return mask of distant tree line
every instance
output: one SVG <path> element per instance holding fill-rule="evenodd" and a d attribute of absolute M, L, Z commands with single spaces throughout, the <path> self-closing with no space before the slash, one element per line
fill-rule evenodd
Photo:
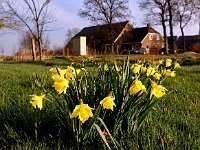
<path fill-rule="evenodd" d="M 29 36 L 29 41 L 31 44 L 29 48 L 31 47 L 32 51 L 32 56 L 34 62 L 36 55 L 35 50 L 37 49 L 39 53 L 39 59 L 42 60 L 42 52 L 45 46 L 44 33 L 51 30 L 51 29 L 47 26 L 55 21 L 53 12 L 50 6 L 51 0 L 21 0 L 20 2 L 16 0 L 2 0 L 0 3 L 0 28 L 6 28 L 13 29 L 19 31 L 23 31 L 25 37 L 21 39 L 21 47 Z M 197 22 L 200 20 L 200 0 L 138 0 L 139 7 L 145 12 L 145 18 L 144 22 L 153 25 L 161 25 L 163 29 L 164 43 L 165 49 L 168 54 L 168 43 L 170 43 L 172 49 L 174 50 L 174 35 L 173 30 L 174 26 L 179 25 L 183 38 L 184 36 L 184 31 L 185 27 L 189 25 L 192 21 Z M 123 21 L 127 20 L 132 17 L 130 12 L 129 4 L 129 0 L 84 0 L 83 7 L 79 10 L 78 15 L 83 18 L 87 19 L 93 24 L 109 24 L 109 30 L 108 37 L 110 40 L 110 44 L 113 45 L 114 40 L 113 36 L 113 32 L 112 24 L 119 21 Z M 72 28 L 67 30 L 66 36 L 68 41 L 80 30 L 76 28 Z M 167 40 L 167 30 L 168 26 L 170 31 L 170 41 Z M 111 51 L 114 52 L 113 46 Z M 185 47 L 184 42 L 183 43 L 183 47 Z M 185 51 L 185 48 L 182 50 Z"/>

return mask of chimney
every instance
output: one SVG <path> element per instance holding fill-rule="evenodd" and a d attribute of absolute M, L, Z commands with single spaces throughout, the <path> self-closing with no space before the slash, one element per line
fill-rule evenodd
<path fill-rule="evenodd" d="M 151 27 L 150 26 L 149 22 L 147 25 L 147 28 Z"/>

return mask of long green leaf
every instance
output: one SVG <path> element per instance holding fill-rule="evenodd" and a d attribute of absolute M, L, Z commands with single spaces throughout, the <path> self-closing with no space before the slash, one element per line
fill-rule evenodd
<path fill-rule="evenodd" d="M 101 118 L 97 117 L 97 121 L 98 119 L 104 127 L 110 138 L 114 144 L 117 149 L 117 147 L 116 142 L 118 142 L 114 140 L 107 127 L 103 120 Z"/>
<path fill-rule="evenodd" d="M 111 149 L 104 135 L 102 135 L 102 132 L 100 128 L 97 124 L 94 123 L 93 126 L 96 128 L 100 135 L 102 139 L 106 145 L 109 150 L 111 150 Z"/>

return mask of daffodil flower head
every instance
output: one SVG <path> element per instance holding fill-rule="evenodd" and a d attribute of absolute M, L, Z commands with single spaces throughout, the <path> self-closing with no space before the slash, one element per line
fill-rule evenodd
<path fill-rule="evenodd" d="M 130 95 L 134 95 L 138 94 L 139 97 L 143 92 L 146 92 L 146 88 L 145 87 L 142 83 L 142 82 L 137 79 L 134 81 L 133 82 L 129 90 Z"/>
<path fill-rule="evenodd" d="M 77 75 L 81 72 L 81 69 L 77 69 L 75 70 Z"/>
<path fill-rule="evenodd" d="M 160 79 L 162 75 L 156 72 L 153 76 L 155 79 L 160 80 Z"/>
<path fill-rule="evenodd" d="M 160 66 L 163 62 L 163 60 L 159 60 L 158 63 Z"/>
<path fill-rule="evenodd" d="M 60 94 L 63 92 L 65 95 L 66 91 L 66 90 L 69 86 L 69 80 L 66 79 L 60 76 L 53 76 L 54 83 L 52 87 L 54 87 L 56 91 Z"/>
<path fill-rule="evenodd" d="M 111 109 L 113 112 L 113 106 L 116 106 L 114 102 L 114 99 L 116 99 L 112 96 L 109 96 L 105 97 L 102 101 L 101 99 L 100 103 L 103 107 L 105 109 Z"/>
<path fill-rule="evenodd" d="M 115 61 L 115 68 L 118 73 L 120 70 Z"/>
<path fill-rule="evenodd" d="M 147 69 L 145 66 L 142 66 L 141 69 L 142 73 L 146 73 Z"/>
<path fill-rule="evenodd" d="M 55 68 L 51 68 L 50 71 L 52 74 L 52 78 L 56 77 L 57 76 L 64 77 L 64 76 L 66 73 L 67 69 L 61 69 L 57 67 L 53 67 Z"/>
<path fill-rule="evenodd" d="M 151 76 L 152 75 L 156 72 L 154 68 L 150 67 L 147 69 L 146 75 L 147 73 L 147 76 Z"/>
<path fill-rule="evenodd" d="M 104 64 L 104 71 L 108 71 L 109 69 L 108 70 L 108 65 L 106 64 Z"/>
<path fill-rule="evenodd" d="M 60 75 L 60 71 L 61 69 L 57 67 L 53 67 L 55 68 L 51 68 L 50 71 L 52 73 L 52 77 L 55 76 Z"/>
<path fill-rule="evenodd" d="M 118 66 L 115 66 L 116 71 L 119 72 L 120 70 Z"/>
<path fill-rule="evenodd" d="M 152 81 L 151 82 L 151 88 L 150 97 L 151 99 L 153 95 L 158 98 L 160 98 L 166 94 L 166 92 L 165 94 L 166 88 L 161 85 L 159 85 L 156 83 Z"/>
<path fill-rule="evenodd" d="M 172 64 L 172 60 L 170 59 L 166 59 L 165 65 L 167 66 L 165 67 L 170 67 Z"/>
<path fill-rule="evenodd" d="M 58 74 L 58 70 L 61 70 L 59 68 L 53 67 L 55 68 L 51 68 L 50 71 L 52 74 L 53 75 Z"/>
<path fill-rule="evenodd" d="M 83 123 L 89 119 L 89 117 L 92 117 L 93 115 L 92 110 L 93 109 L 89 107 L 88 104 L 84 104 L 82 100 L 80 101 L 80 105 L 76 105 L 75 108 L 70 116 L 70 118 L 74 118 L 78 117 L 81 122 Z"/>
<path fill-rule="evenodd" d="M 176 72 L 175 71 L 171 71 L 171 77 L 175 77 L 176 76 Z"/>
<path fill-rule="evenodd" d="M 133 64 L 132 66 L 133 72 L 134 74 L 138 74 L 140 72 L 141 66 L 142 65 L 137 64 Z"/>
<path fill-rule="evenodd" d="M 174 69 L 181 68 L 179 63 L 177 62 L 175 62 L 174 67 Z"/>
<path fill-rule="evenodd" d="M 41 110 L 43 106 L 43 100 L 45 96 L 45 94 L 40 95 L 42 96 L 32 95 L 31 101 L 30 99 L 30 102 L 35 109 L 37 108 Z"/>
<path fill-rule="evenodd" d="M 170 77 L 168 76 L 175 77 L 176 74 L 175 71 L 171 71 L 170 69 L 166 69 L 168 70 L 164 70 L 165 77 L 166 76 L 167 76 Z"/>
<path fill-rule="evenodd" d="M 160 65 L 155 65 L 152 67 L 156 70 L 158 70 L 159 66 Z"/>
<path fill-rule="evenodd" d="M 70 66 L 68 66 L 67 70 L 66 68 L 65 77 L 68 81 L 69 80 L 73 79 L 75 76 L 76 75 L 74 67 Z"/>

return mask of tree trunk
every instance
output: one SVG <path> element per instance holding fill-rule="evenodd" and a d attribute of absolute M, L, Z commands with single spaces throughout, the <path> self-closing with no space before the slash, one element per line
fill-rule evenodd
<path fill-rule="evenodd" d="M 165 22 L 164 14 L 160 17 L 162 17 L 162 25 L 163 29 L 164 41 L 165 53 L 168 54 L 169 54 L 168 47 L 168 43 L 167 34 Z"/>
<path fill-rule="evenodd" d="M 184 54 L 185 50 L 185 39 L 184 34 L 183 27 L 179 28 L 181 29 L 182 37 L 182 43 L 183 49 L 182 51 Z"/>
<path fill-rule="evenodd" d="M 170 44 L 172 51 L 173 54 L 174 52 L 174 42 L 173 29 L 173 16 L 172 11 L 171 0 L 166 1 L 168 2 L 169 14 L 169 20 L 170 34 Z"/>
<path fill-rule="evenodd" d="M 39 58 L 41 62 L 42 60 L 42 44 L 41 39 L 38 39 L 38 44 L 39 54 Z"/>
<path fill-rule="evenodd" d="M 36 57 L 35 48 L 35 40 L 36 39 L 32 38 L 32 57 L 34 62 Z"/>

